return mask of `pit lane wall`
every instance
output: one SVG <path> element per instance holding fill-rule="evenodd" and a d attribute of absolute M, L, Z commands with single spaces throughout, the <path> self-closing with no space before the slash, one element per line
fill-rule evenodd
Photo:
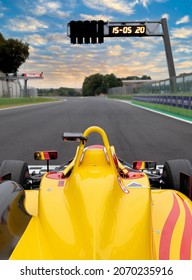
<path fill-rule="evenodd" d="M 9 98 L 13 98 L 22 97 L 23 92 L 21 86 L 21 85 L 18 79 L 10 80 L 6 79 L 6 75 L 4 73 L 0 72 L 0 98 L 4 98 L 2 97 Z"/>

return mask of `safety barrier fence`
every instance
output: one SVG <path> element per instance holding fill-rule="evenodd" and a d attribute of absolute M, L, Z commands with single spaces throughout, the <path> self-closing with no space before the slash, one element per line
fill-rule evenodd
<path fill-rule="evenodd" d="M 180 76 L 169 79 L 158 81 L 154 81 L 148 82 L 142 85 L 138 85 L 138 87 L 136 87 L 135 93 L 158 93 L 163 94 L 178 93 L 182 94 L 183 93 L 191 93 L 192 95 L 192 74 L 186 74 L 181 76 Z"/>
<path fill-rule="evenodd" d="M 135 94 L 156 94 L 154 95 L 160 94 L 164 95 L 165 94 L 173 94 L 171 95 L 177 94 L 192 95 L 192 73 L 190 74 L 184 74 L 181 76 L 173 77 L 172 79 L 168 79 L 156 81 L 150 80 L 139 80 L 123 81 L 124 85 L 125 86 L 110 88 L 108 91 L 108 95 L 112 97 L 113 96 L 125 96 Z"/>
<path fill-rule="evenodd" d="M 191 96 L 179 95 L 164 95 L 160 94 L 162 95 L 135 95 L 133 96 L 133 100 L 134 100 L 142 102 L 150 103 L 154 104 L 158 104 L 166 106 L 170 106 L 180 108 L 192 110 L 192 94 Z"/>

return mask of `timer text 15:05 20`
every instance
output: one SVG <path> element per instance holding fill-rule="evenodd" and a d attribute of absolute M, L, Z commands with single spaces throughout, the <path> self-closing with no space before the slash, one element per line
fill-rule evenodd
<path fill-rule="evenodd" d="M 136 35 L 134 36 L 145 35 L 146 33 L 146 27 L 142 25 L 143 26 L 110 26 L 109 31 L 110 34 L 113 35 Z"/>

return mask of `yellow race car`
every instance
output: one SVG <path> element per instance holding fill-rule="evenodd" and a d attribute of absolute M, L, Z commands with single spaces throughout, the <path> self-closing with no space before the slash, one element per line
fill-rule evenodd
<path fill-rule="evenodd" d="M 73 160 L 61 166 L 52 168 L 48 160 L 57 158 L 57 151 L 39 151 L 35 153 L 35 160 L 47 160 L 46 172 L 37 172 L 33 170 L 32 175 L 28 165 L 21 161 L 3 161 L 0 168 L 0 259 L 23 260 L 128 260 L 192 260 L 192 170 L 191 163 L 187 160 L 175 160 L 167 161 L 161 171 L 154 162 L 137 161 L 130 165 L 117 157 L 114 147 L 110 145 L 105 131 L 101 127 L 92 126 L 85 130 L 83 134 L 77 133 L 63 133 L 63 141 L 79 141 L 79 145 Z M 87 146 L 88 136 L 93 133 L 99 133 L 104 144 Z"/>

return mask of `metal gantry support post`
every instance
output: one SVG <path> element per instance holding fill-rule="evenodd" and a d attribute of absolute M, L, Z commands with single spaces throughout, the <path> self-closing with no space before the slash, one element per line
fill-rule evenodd
<path fill-rule="evenodd" d="M 169 35 L 167 22 L 166 18 L 162 18 L 161 21 L 163 33 L 164 44 L 166 56 L 168 68 L 169 76 L 170 80 L 170 84 L 171 90 L 172 92 L 176 92 L 176 73 L 174 63 L 171 46 L 170 39 Z"/>
<path fill-rule="evenodd" d="M 24 96 L 27 97 L 28 96 L 28 92 L 27 83 L 28 79 L 24 79 Z"/>

